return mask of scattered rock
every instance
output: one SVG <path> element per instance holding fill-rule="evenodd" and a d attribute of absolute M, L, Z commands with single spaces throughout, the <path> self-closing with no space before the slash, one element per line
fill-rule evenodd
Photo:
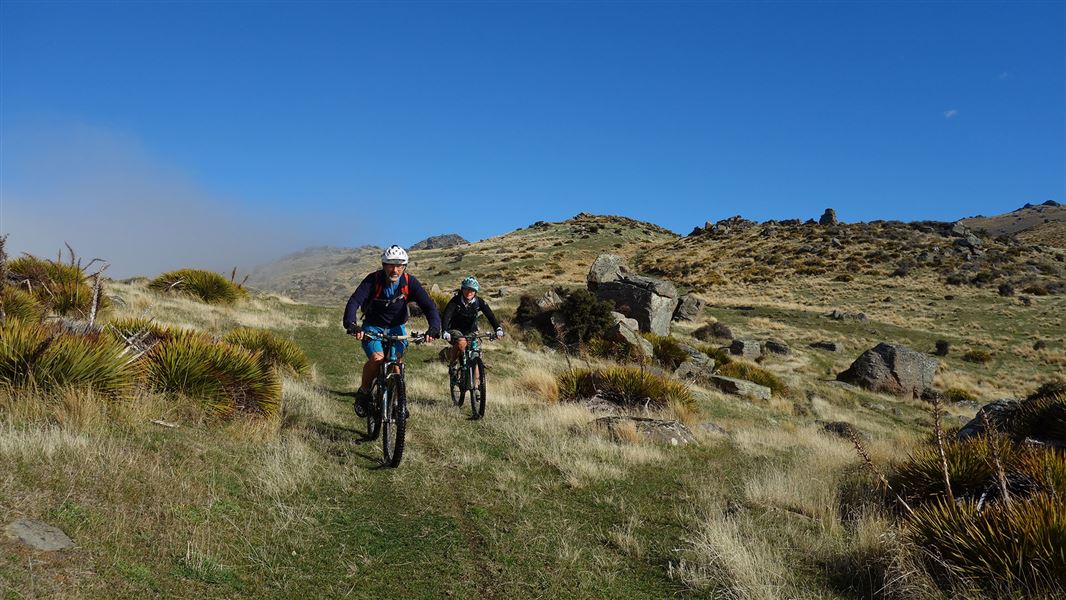
<path fill-rule="evenodd" d="M 634 321 L 631 319 L 626 319 L 623 321 L 617 321 L 613 326 L 609 328 L 605 335 L 606 339 L 626 344 L 638 350 L 643 356 L 650 357 L 654 355 L 654 349 L 652 344 L 638 333 L 636 329 L 632 328 L 625 321 Z"/>
<path fill-rule="evenodd" d="M 716 322 L 711 324 L 703 326 L 693 332 L 694 337 L 702 341 L 709 341 L 716 338 L 723 339 L 732 340 L 734 335 L 730 328 L 723 323 Z"/>
<path fill-rule="evenodd" d="M 863 321 L 867 320 L 867 316 L 861 312 L 855 313 L 842 311 L 837 309 L 835 309 L 827 314 L 828 317 L 834 320 L 854 320 Z"/>
<path fill-rule="evenodd" d="M 675 369 L 674 374 L 677 378 L 685 381 L 706 383 L 714 373 L 715 361 L 708 358 L 703 361 L 692 359 L 685 361 Z"/>
<path fill-rule="evenodd" d="M 823 340 L 812 343 L 808 345 L 812 348 L 833 352 L 838 352 L 843 351 L 844 347 L 840 342 L 828 341 Z"/>
<path fill-rule="evenodd" d="M 548 290 L 543 296 L 536 301 L 538 308 L 542 311 L 549 311 L 556 310 L 562 305 L 563 301 L 562 297 L 554 290 Z"/>
<path fill-rule="evenodd" d="M 786 355 L 790 354 L 790 347 L 782 341 L 774 339 L 767 339 L 763 344 L 763 348 L 768 352 L 781 355 Z"/>
<path fill-rule="evenodd" d="M 715 375 L 710 378 L 710 383 L 722 391 L 731 394 L 754 398 L 767 400 L 771 398 L 772 392 L 770 388 L 745 380 Z"/>
<path fill-rule="evenodd" d="M 821 216 L 819 220 L 819 224 L 824 226 L 837 225 L 837 216 L 833 208 L 827 208 Z"/>
<path fill-rule="evenodd" d="M 927 390 L 931 388 L 938 361 L 934 358 L 901 345 L 882 342 L 875 347 L 863 353 L 849 368 L 838 375 L 837 380 L 853 384 L 868 390 L 918 398 Z"/>
<path fill-rule="evenodd" d="M 1019 407 L 1021 402 L 1016 399 L 1008 398 L 995 400 L 983 406 L 973 418 L 957 432 L 957 438 L 961 440 L 971 437 L 981 435 L 985 432 L 983 415 L 986 415 L 996 429 L 1002 431 L 1009 422 Z"/>
<path fill-rule="evenodd" d="M 735 339 L 729 347 L 730 353 L 736 356 L 740 356 L 747 359 L 754 360 L 762 356 L 762 346 L 758 341 L 749 339 Z"/>
<path fill-rule="evenodd" d="M 494 298 L 503 298 L 511 293 L 511 288 L 508 286 L 502 286 L 491 292 L 490 296 Z"/>
<path fill-rule="evenodd" d="M 698 429 L 705 432 L 715 434 L 728 435 L 728 432 L 722 427 L 714 423 L 710 422 L 706 422 L 699 425 Z"/>
<path fill-rule="evenodd" d="M 696 441 L 695 437 L 689 428 L 678 421 L 671 421 L 629 416 L 609 416 L 596 419 L 591 424 L 593 428 L 598 428 L 606 431 L 614 441 L 623 442 L 635 442 L 634 435 L 643 441 L 666 444 L 673 446 L 690 444 Z"/>
<path fill-rule="evenodd" d="M 9 524 L 5 529 L 5 533 L 9 538 L 18 540 L 24 544 L 38 550 L 47 551 L 58 551 L 73 548 L 75 544 L 62 530 L 41 521 L 26 519 L 19 519 Z"/>
<path fill-rule="evenodd" d="M 849 440 L 856 439 L 866 441 L 869 437 L 858 430 L 855 426 L 848 422 L 844 421 L 834 421 L 830 422 L 824 421 L 818 421 L 822 426 L 823 430 Z"/>
<path fill-rule="evenodd" d="M 682 321 L 680 320 L 690 321 L 695 320 L 701 313 L 705 305 L 705 301 L 697 296 L 690 294 L 686 294 L 680 298 L 676 309 L 673 316 L 673 321 Z"/>

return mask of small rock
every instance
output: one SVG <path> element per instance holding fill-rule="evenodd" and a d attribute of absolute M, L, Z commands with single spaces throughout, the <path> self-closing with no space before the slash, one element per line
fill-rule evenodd
<path fill-rule="evenodd" d="M 753 360 L 762 356 L 762 349 L 761 344 L 757 341 L 749 339 L 735 339 L 729 347 L 730 353 L 734 355 Z"/>
<path fill-rule="evenodd" d="M 689 428 L 678 421 L 670 421 L 639 417 L 623 416 L 608 416 L 596 419 L 590 424 L 594 428 L 600 428 L 607 431 L 615 441 L 623 442 L 632 441 L 633 432 L 643 440 L 651 442 L 667 444 L 672 446 L 685 445 L 695 442 L 695 437 Z"/>
<path fill-rule="evenodd" d="M 715 375 L 710 378 L 710 382 L 721 391 L 731 394 L 760 399 L 767 400 L 771 398 L 772 392 L 770 388 L 745 380 Z"/>
<path fill-rule="evenodd" d="M 823 430 L 849 440 L 857 438 L 864 441 L 868 439 L 866 435 L 859 431 L 855 426 L 848 422 L 844 421 L 834 421 L 830 422 L 822 421 L 817 422 L 822 425 Z"/>
<path fill-rule="evenodd" d="M 687 294 L 681 297 L 673 316 L 673 321 L 691 321 L 697 318 L 703 310 L 705 304 L 704 300 L 692 294 Z"/>
<path fill-rule="evenodd" d="M 768 339 L 762 344 L 766 351 L 776 354 L 782 355 L 786 355 L 790 354 L 790 350 L 789 346 L 780 340 L 772 339 Z"/>
<path fill-rule="evenodd" d="M 841 343 L 832 341 L 823 341 L 812 342 L 809 346 L 812 348 L 833 352 L 838 352 L 843 351 L 844 347 Z"/>
<path fill-rule="evenodd" d="M 705 422 L 696 427 L 703 432 L 725 435 L 728 435 L 728 432 L 722 427 L 714 423 L 710 422 Z"/>
<path fill-rule="evenodd" d="M 715 364 L 714 360 L 708 358 L 706 361 L 688 360 L 684 361 L 674 372 L 675 377 L 684 381 L 701 382 L 706 382 L 713 374 Z"/>
<path fill-rule="evenodd" d="M 7 536 L 33 548 L 44 551 L 59 551 L 74 547 L 74 542 L 61 530 L 44 522 L 27 519 L 19 519 L 8 525 L 4 530 Z"/>
<path fill-rule="evenodd" d="M 867 320 L 867 316 L 863 312 L 856 313 L 846 312 L 835 309 L 827 314 L 828 317 L 834 320 L 854 320 L 863 321 Z"/>

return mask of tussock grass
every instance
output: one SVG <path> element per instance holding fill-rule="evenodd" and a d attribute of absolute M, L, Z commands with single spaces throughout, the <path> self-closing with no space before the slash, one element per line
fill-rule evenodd
<path fill-rule="evenodd" d="M 47 393 L 67 388 L 88 389 L 104 396 L 116 397 L 130 390 L 137 374 L 123 355 L 124 347 L 106 336 L 92 335 L 82 336 L 63 333 L 54 326 L 32 322 L 9 320 L 0 325 L 0 385 L 16 388 L 32 389 Z"/>
<path fill-rule="evenodd" d="M 1061 498 L 1048 494 L 1038 494 L 1006 503 L 995 503 L 979 509 L 977 501 L 967 500 L 954 504 L 941 500 L 922 506 L 907 521 L 906 531 L 911 540 L 929 552 L 930 563 L 968 582 L 979 584 L 988 591 L 1010 595 L 1024 592 L 1035 596 L 1060 591 L 1062 582 L 1066 580 L 1066 513 Z"/>
<path fill-rule="evenodd" d="M 269 331 L 260 329 L 242 328 L 227 333 L 221 341 L 258 353 L 266 366 L 276 369 L 280 372 L 299 377 L 306 377 L 310 375 L 312 365 L 303 350 L 292 341 L 281 338 Z"/>
<path fill-rule="evenodd" d="M 18 287 L 33 295 L 36 300 L 48 310 L 57 314 L 83 317 L 88 315 L 92 306 L 93 291 L 82 268 L 77 264 L 67 264 L 57 261 L 28 256 L 23 256 L 7 262 L 7 276 Z M 107 308 L 107 298 L 101 295 L 100 308 Z"/>
<path fill-rule="evenodd" d="M 541 399 L 550 403 L 558 402 L 560 398 L 560 392 L 558 380 L 555 375 L 545 369 L 536 367 L 532 367 L 523 370 L 519 378 L 518 383 L 519 388 Z"/>
<path fill-rule="evenodd" d="M 0 283 L 0 305 L 6 318 L 30 321 L 39 321 L 45 315 L 45 307 L 30 293 L 22 289 Z"/>
<path fill-rule="evenodd" d="M 159 293 L 179 293 L 197 298 L 208 304 L 233 304 L 239 300 L 247 297 L 247 291 L 218 273 L 197 269 L 180 269 L 159 275 L 148 284 L 149 289 Z"/>
<path fill-rule="evenodd" d="M 216 417 L 229 418 L 240 412 L 276 416 L 280 407 L 281 385 L 279 377 L 272 369 L 264 366 L 259 355 L 243 348 L 224 343 L 214 343 L 200 335 L 184 333 L 152 349 L 146 356 L 146 368 L 149 385 L 154 391 L 167 394 L 179 394 L 200 400 L 208 411 Z"/>
<path fill-rule="evenodd" d="M 663 367 L 672 371 L 691 357 L 681 346 L 680 342 L 675 338 L 671 336 L 660 336 L 649 333 L 643 336 L 652 343 L 653 349 L 653 355 L 656 361 L 660 363 Z"/>
<path fill-rule="evenodd" d="M 632 367 L 610 367 L 602 369 L 581 369 L 563 372 L 557 377 L 560 398 L 573 400 L 598 396 L 623 406 L 635 407 L 648 406 L 661 409 L 670 407 L 675 404 L 688 408 L 695 408 L 695 401 L 690 390 L 684 383 Z"/>
<path fill-rule="evenodd" d="M 436 292 L 430 291 L 429 294 L 431 298 L 442 315 L 447 305 L 455 294 L 454 292 L 450 293 L 446 292 Z"/>

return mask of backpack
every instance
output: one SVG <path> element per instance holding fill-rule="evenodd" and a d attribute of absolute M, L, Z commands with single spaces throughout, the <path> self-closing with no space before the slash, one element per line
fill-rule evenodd
<path fill-rule="evenodd" d="M 380 299 L 383 293 L 385 281 L 384 273 L 380 271 L 378 275 L 375 279 L 375 284 L 373 292 L 361 308 L 364 314 L 368 313 L 370 307 L 373 302 Z M 409 294 L 409 275 L 405 272 L 401 278 L 399 288 L 399 294 L 388 301 L 384 301 L 387 307 L 402 297 L 405 303 L 408 302 Z"/>

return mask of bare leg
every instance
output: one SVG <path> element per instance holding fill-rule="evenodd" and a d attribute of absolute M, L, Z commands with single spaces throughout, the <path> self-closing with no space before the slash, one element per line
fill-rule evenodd
<path fill-rule="evenodd" d="M 369 391 L 384 359 L 384 353 L 373 353 L 364 365 L 362 373 L 362 381 L 361 388 L 365 390 Z"/>

